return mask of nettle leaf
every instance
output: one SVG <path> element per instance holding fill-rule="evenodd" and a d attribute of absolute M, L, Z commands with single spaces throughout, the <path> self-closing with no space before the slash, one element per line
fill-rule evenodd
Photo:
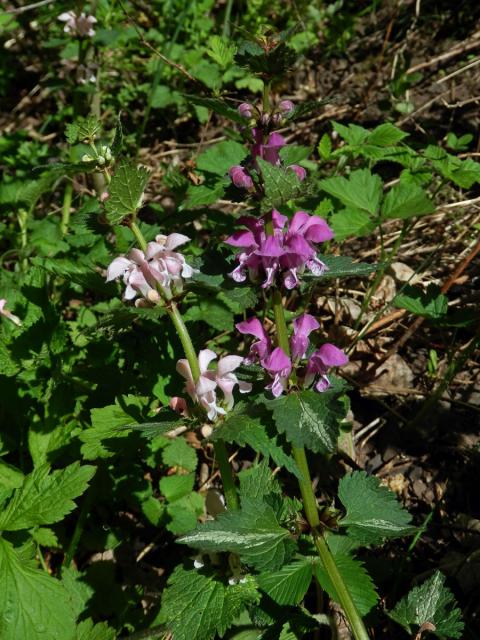
<path fill-rule="evenodd" d="M 296 174 L 293 170 L 287 168 L 275 166 L 258 157 L 257 163 L 261 171 L 264 182 L 265 192 L 265 198 L 262 204 L 263 209 L 275 208 L 301 195 L 304 196 L 306 191 L 304 182 L 301 182 Z"/>
<path fill-rule="evenodd" d="M 287 440 L 297 447 L 305 447 L 317 453 L 330 453 L 336 450 L 341 421 L 345 418 L 345 406 L 338 392 L 331 390 L 320 393 L 309 389 L 284 395 L 274 400 L 267 400 L 266 405 L 273 411 L 273 418 L 279 432 L 285 433 Z"/>
<path fill-rule="evenodd" d="M 25 477 L 22 486 L 15 490 L 11 499 L 0 515 L 0 530 L 14 531 L 28 528 L 38 525 L 49 524 L 59 521 L 76 507 L 73 499 L 79 496 L 84 492 L 96 469 L 94 466 L 87 465 L 81 466 L 78 461 L 63 469 L 50 472 L 49 465 L 42 465 Z"/>
<path fill-rule="evenodd" d="M 300 603 L 308 590 L 311 582 L 313 570 L 313 564 L 310 559 L 304 558 L 283 566 L 279 571 L 260 574 L 257 579 L 259 587 L 278 604 L 283 605 L 296 605 Z"/>
<path fill-rule="evenodd" d="M 369 169 L 359 169 L 351 172 L 348 179 L 344 177 L 333 177 L 324 179 L 319 182 L 319 186 L 325 191 L 339 200 L 348 207 L 365 211 L 375 216 L 379 208 L 383 193 L 382 182 L 379 176 L 371 173 Z"/>
<path fill-rule="evenodd" d="M 394 186 L 386 195 L 382 205 L 381 213 L 383 218 L 391 219 L 396 218 L 405 219 L 416 216 L 426 215 L 434 212 L 435 208 L 434 204 L 428 197 L 425 191 L 419 186 L 413 183 L 405 184 L 400 183 Z"/>
<path fill-rule="evenodd" d="M 239 165 L 248 153 L 244 145 L 232 140 L 226 140 L 211 146 L 198 156 L 196 164 L 197 168 L 203 171 L 215 174 L 223 177 L 233 165 Z"/>
<path fill-rule="evenodd" d="M 377 543 L 389 538 L 395 538 L 413 533 L 416 529 L 410 525 L 411 516 L 401 505 L 397 500 L 395 494 L 381 484 L 377 477 L 369 476 L 363 471 L 357 471 L 346 475 L 340 480 L 338 495 L 346 510 L 346 516 L 340 521 L 340 525 L 347 527 L 348 534 L 365 544 Z"/>
<path fill-rule="evenodd" d="M 306 116 L 313 116 L 321 110 L 324 106 L 330 102 L 329 98 L 322 100 L 316 100 L 304 101 L 300 102 L 294 106 L 294 109 L 290 111 L 284 116 L 287 121 L 291 122 L 296 121 Z"/>
<path fill-rule="evenodd" d="M 198 106 L 202 106 L 218 114 L 239 124 L 245 124 L 245 119 L 239 114 L 237 110 L 233 108 L 226 102 L 219 98 L 206 97 L 187 94 L 183 94 L 186 100 L 191 103 Z"/>
<path fill-rule="evenodd" d="M 368 136 L 366 140 L 370 145 L 376 145 L 382 147 L 386 147 L 395 145 L 405 138 L 409 136 L 409 134 L 390 123 L 385 123 L 376 127 Z"/>
<path fill-rule="evenodd" d="M 285 450 L 277 434 L 272 435 L 268 433 L 268 427 L 265 416 L 260 412 L 258 407 L 250 407 L 244 403 L 237 403 L 233 411 L 229 412 L 219 428 L 215 429 L 210 439 L 214 441 L 219 439 L 230 443 L 234 442 L 240 446 L 249 446 L 266 457 L 271 457 L 277 465 L 283 467 L 300 478 L 300 473 L 293 459 Z"/>
<path fill-rule="evenodd" d="M 125 217 L 134 213 L 142 206 L 143 194 L 150 175 L 150 172 L 144 167 L 137 166 L 136 162 L 132 161 L 123 160 L 117 168 L 108 189 L 109 197 L 105 203 L 106 214 L 108 220 L 112 225 L 120 223 Z"/>
<path fill-rule="evenodd" d="M 297 145 L 287 145 L 280 149 L 279 154 L 283 162 L 287 165 L 296 164 L 307 158 L 312 154 L 313 148 L 305 146 Z"/>
<path fill-rule="evenodd" d="M 280 487 L 278 482 L 269 467 L 269 459 L 267 457 L 258 464 L 254 464 L 253 466 L 238 473 L 238 477 L 240 484 L 240 496 L 242 500 L 245 498 L 262 498 L 271 494 L 280 492 Z"/>
<path fill-rule="evenodd" d="M 360 262 L 355 262 L 348 256 L 339 256 L 318 254 L 317 256 L 328 268 L 320 278 L 337 278 L 354 276 L 357 277 L 362 277 L 374 272 L 379 268 L 379 265 Z M 314 278 L 318 280 L 318 276 L 311 276 L 305 273 L 302 277 L 306 280 Z"/>
<path fill-rule="evenodd" d="M 464 624 L 461 618 L 462 614 L 453 595 L 445 585 L 445 577 L 440 571 L 436 571 L 432 576 L 418 587 L 413 588 L 403 599 L 399 601 L 393 610 L 387 614 L 398 623 L 411 635 L 415 634 L 422 628 L 442 639 L 455 638 L 462 638 Z"/>
<path fill-rule="evenodd" d="M 212 35 L 208 42 L 209 48 L 206 52 L 220 67 L 225 68 L 232 64 L 236 53 L 236 45 L 217 35 Z"/>
<path fill-rule="evenodd" d="M 334 560 L 338 570 L 344 581 L 346 586 L 359 613 L 362 616 L 366 615 L 376 604 L 378 600 L 378 596 L 376 592 L 374 583 L 360 561 L 347 554 L 338 553 L 331 549 Z M 332 599 L 338 603 L 340 602 L 336 589 L 323 565 L 319 559 L 315 558 L 313 562 L 313 572 L 321 586 L 329 595 Z"/>
<path fill-rule="evenodd" d="M 425 292 L 420 287 L 407 285 L 403 289 L 403 291 L 394 298 L 393 303 L 397 308 L 402 308 L 417 315 L 433 319 L 440 319 L 445 316 L 448 310 L 448 299 L 436 285 L 430 284 Z"/>
<path fill-rule="evenodd" d="M 187 570 L 179 565 L 170 577 L 162 598 L 162 606 L 160 616 L 173 636 L 177 640 L 210 640 L 218 634 L 222 636 L 242 611 L 248 606 L 258 602 L 260 597 L 253 578 L 247 575 L 243 581 L 233 585 L 229 585 L 206 573 L 194 570 Z"/>
<path fill-rule="evenodd" d="M 69 640 L 75 640 L 75 614 L 70 601 L 70 596 L 61 582 L 42 570 L 36 569 L 32 563 L 23 561 L 20 553 L 16 552 L 11 543 L 0 537 L 0 574 L 2 578 L 2 587 L 0 591 L 0 637 L 4 640 Z"/>
<path fill-rule="evenodd" d="M 261 499 L 244 498 L 241 509 L 236 511 L 228 511 L 219 515 L 216 520 L 199 525 L 196 530 L 180 538 L 178 542 L 200 549 L 208 551 L 227 551 L 238 554 L 244 563 L 259 570 L 276 570 L 288 561 L 295 549 L 295 544 L 288 530 L 280 526 L 274 509 Z"/>

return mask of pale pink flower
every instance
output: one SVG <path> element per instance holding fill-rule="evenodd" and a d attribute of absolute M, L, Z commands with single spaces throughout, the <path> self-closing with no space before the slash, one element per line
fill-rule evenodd
<path fill-rule="evenodd" d="M 81 37 L 93 37 L 95 33 L 93 26 L 97 21 L 95 17 L 91 15 L 86 15 L 83 11 L 79 16 L 72 10 L 59 15 L 57 19 L 65 23 L 64 32 Z"/>
<path fill-rule="evenodd" d="M 22 323 L 22 322 L 19 317 L 15 315 L 6 309 L 5 308 L 7 301 L 6 299 L 0 299 L 0 315 L 1 315 L 8 319 L 16 325 L 21 327 Z"/>

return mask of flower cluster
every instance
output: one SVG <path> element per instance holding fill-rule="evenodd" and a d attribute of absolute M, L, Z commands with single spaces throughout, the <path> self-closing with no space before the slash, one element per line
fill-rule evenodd
<path fill-rule="evenodd" d="M 290 358 L 281 347 L 273 347 L 272 342 L 258 318 L 252 318 L 236 325 L 237 330 L 243 334 L 254 336 L 257 340 L 251 345 L 249 354 L 245 360 L 245 364 L 259 363 L 273 380 L 266 388 L 272 391 L 274 397 L 280 396 L 287 387 L 289 378 L 293 368 L 301 365 L 309 346 L 309 336 L 311 332 L 319 328 L 318 322 L 312 315 L 304 313 L 293 321 L 293 334 L 290 339 Z M 303 379 L 303 387 L 310 387 L 315 381 L 315 389 L 321 393 L 330 387 L 330 382 L 327 374 L 330 367 L 346 365 L 348 359 L 342 351 L 332 344 L 325 343 L 309 357 L 306 366 L 297 369 L 297 380 Z"/>
<path fill-rule="evenodd" d="M 333 237 L 333 232 L 324 220 L 316 216 L 312 216 L 303 211 L 298 211 L 287 224 L 288 218 L 277 211 L 272 210 L 273 235 L 267 235 L 265 219 L 258 219 L 250 217 L 243 217 L 238 221 L 249 229 L 236 232 L 225 241 L 229 245 L 242 249 L 236 256 L 239 264 L 230 275 L 237 282 L 244 282 L 248 275 L 252 281 L 257 282 L 263 280 L 262 287 L 267 288 L 274 284 L 277 274 L 281 276 L 286 289 L 292 289 L 299 285 L 299 277 L 306 268 L 316 275 L 321 275 L 326 269 L 325 263 L 318 259 L 315 244 L 329 240 Z"/>
<path fill-rule="evenodd" d="M 122 256 L 115 259 L 109 266 L 107 272 L 107 282 L 123 276 L 123 280 L 126 287 L 124 296 L 128 301 L 139 295 L 143 297 L 135 304 L 142 306 L 145 302 L 156 303 L 161 299 L 161 294 L 169 299 L 173 296 L 182 292 L 184 279 L 192 277 L 197 271 L 187 264 L 183 255 L 173 250 L 191 239 L 186 236 L 175 232 L 167 236 L 161 234 L 157 235 L 154 242 L 149 242 L 145 252 L 135 248 L 131 250 L 127 257 Z"/>
<path fill-rule="evenodd" d="M 73 11 L 71 10 L 58 15 L 58 20 L 65 23 L 64 32 L 79 37 L 92 37 L 96 34 L 93 26 L 97 21 L 95 17 L 91 15 L 87 15 L 83 12 L 78 15 Z"/>
<path fill-rule="evenodd" d="M 185 389 L 193 401 L 203 407 L 207 413 L 207 417 L 213 422 L 220 415 L 224 415 L 226 411 L 231 410 L 234 404 L 233 389 L 238 384 L 240 393 L 248 393 L 251 389 L 251 384 L 238 379 L 233 372 L 239 367 L 243 360 L 241 356 L 228 355 L 218 361 L 216 369 L 209 369 L 210 363 L 218 357 L 210 349 L 200 350 L 198 360 L 201 375 L 195 383 L 188 360 L 184 359 L 179 360 L 176 367 L 177 371 L 186 381 Z M 217 399 L 217 387 L 222 391 L 224 398 L 219 405 Z M 177 400 L 175 409 L 184 411 L 187 407 L 182 403 Z"/>
<path fill-rule="evenodd" d="M 272 114 L 262 114 L 252 105 L 248 103 L 243 103 L 237 108 L 240 115 L 255 124 L 251 129 L 252 141 L 250 148 L 250 166 L 258 170 L 256 159 L 260 158 L 276 166 L 281 166 L 280 150 L 287 144 L 285 138 L 277 132 L 268 131 L 272 125 L 278 125 L 286 114 L 294 109 L 293 103 L 287 99 L 279 103 L 278 111 Z M 251 190 L 255 189 L 253 180 L 248 169 L 240 165 L 235 165 L 229 169 L 229 176 L 236 187 Z M 301 182 L 306 178 L 306 169 L 293 163 L 286 168 L 293 170 Z"/>

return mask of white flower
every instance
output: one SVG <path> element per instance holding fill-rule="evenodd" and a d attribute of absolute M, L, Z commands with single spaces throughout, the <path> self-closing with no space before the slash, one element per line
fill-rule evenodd
<path fill-rule="evenodd" d="M 79 37 L 93 37 L 95 33 L 93 26 L 97 21 L 95 17 L 91 15 L 86 15 L 83 11 L 79 16 L 72 10 L 59 15 L 57 19 L 65 23 L 64 32 L 75 35 Z"/>

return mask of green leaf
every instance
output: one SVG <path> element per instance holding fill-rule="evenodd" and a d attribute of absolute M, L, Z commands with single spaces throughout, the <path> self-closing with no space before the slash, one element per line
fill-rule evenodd
<path fill-rule="evenodd" d="M 435 206 L 421 187 L 412 183 L 406 184 L 401 183 L 394 186 L 387 194 L 383 202 L 381 211 L 382 217 L 390 219 L 395 218 L 406 219 L 411 217 L 429 214 L 435 211 Z"/>
<path fill-rule="evenodd" d="M 177 500 L 171 504 L 167 505 L 166 510 L 171 520 L 166 525 L 167 530 L 177 535 L 182 535 L 190 531 L 195 528 L 198 522 L 198 518 L 204 514 L 204 497 L 198 493 L 192 492 L 187 495 Z"/>
<path fill-rule="evenodd" d="M 354 276 L 357 277 L 362 277 L 374 272 L 378 269 L 379 265 L 360 262 L 355 262 L 348 256 L 344 256 L 326 255 L 318 254 L 318 258 L 327 266 L 328 270 L 322 274 L 321 278 L 337 278 Z M 309 274 L 303 274 L 303 279 L 309 279 Z M 311 276 L 315 278 L 319 276 Z"/>
<path fill-rule="evenodd" d="M 422 626 L 441 639 L 456 638 L 463 637 L 464 624 L 461 618 L 462 614 L 453 595 L 448 588 L 444 585 L 445 577 L 440 571 L 436 571 L 433 575 L 418 587 L 413 588 L 395 607 L 388 615 L 403 627 L 412 636 L 417 633 Z"/>
<path fill-rule="evenodd" d="M 343 125 L 337 122 L 333 121 L 332 123 L 335 131 L 350 145 L 355 146 L 360 145 L 365 142 L 370 134 L 368 130 L 358 125 L 353 124 L 349 124 L 348 126 Z"/>
<path fill-rule="evenodd" d="M 0 637 L 4 640 L 60 640 L 75 640 L 75 617 L 68 594 L 61 582 L 42 570 L 37 570 L 29 561 L 24 562 L 10 543 L 0 537 L 0 574 L 2 578 L 2 587 L 0 591 Z"/>
<path fill-rule="evenodd" d="M 193 570 L 189 571 L 180 566 L 176 568 L 169 579 L 167 587 L 162 596 L 161 620 L 165 621 L 167 627 L 176 640 L 210 640 L 218 635 L 222 636 L 233 623 L 235 619 L 247 606 L 255 603 L 260 599 L 253 578 L 247 576 L 244 582 L 228 585 L 212 576 Z"/>
<path fill-rule="evenodd" d="M 114 640 L 117 636 L 115 630 L 108 626 L 106 622 L 102 622 L 95 624 L 91 619 L 87 619 L 80 622 L 77 627 L 76 636 L 76 640 Z"/>
<path fill-rule="evenodd" d="M 136 162 L 123 160 L 117 168 L 108 189 L 109 197 L 105 202 L 106 216 L 111 225 L 119 224 L 126 216 L 134 214 L 142 205 L 143 193 L 149 178 L 150 173 L 146 168 L 137 166 Z"/>
<path fill-rule="evenodd" d="M 360 561 L 346 554 L 335 553 L 331 549 L 334 560 L 338 570 L 344 581 L 355 605 L 360 615 L 364 616 L 375 606 L 378 600 L 378 596 L 375 590 L 375 586 L 372 580 Z M 321 586 L 329 595 L 332 599 L 338 603 L 340 602 L 336 589 L 327 572 L 318 558 L 314 558 L 313 571 Z"/>
<path fill-rule="evenodd" d="M 416 315 L 422 316 L 433 319 L 440 319 L 444 317 L 448 310 L 448 299 L 440 290 L 436 285 L 430 284 L 425 292 L 420 287 L 407 285 L 403 289 L 393 300 L 393 304 L 398 308 L 402 308 Z"/>
<path fill-rule="evenodd" d="M 280 491 L 279 484 L 269 467 L 269 459 L 265 458 L 259 464 L 255 464 L 248 468 L 238 473 L 238 477 L 240 484 L 240 495 L 241 499 L 248 498 L 263 498 L 268 495 Z"/>
<path fill-rule="evenodd" d="M 117 118 L 114 137 L 111 148 L 111 153 L 115 159 L 120 153 L 122 148 L 123 140 L 123 131 L 120 114 L 119 114 Z"/>
<path fill-rule="evenodd" d="M 239 114 L 237 110 L 231 107 L 223 100 L 219 98 L 206 97 L 186 94 L 184 94 L 185 99 L 189 102 L 195 105 L 204 107 L 215 112 L 216 113 L 239 124 L 245 124 L 245 119 Z"/>
<path fill-rule="evenodd" d="M 176 475 L 162 477 L 160 481 L 160 491 L 170 503 L 187 495 L 192 491 L 195 479 L 195 474 L 191 473 L 187 475 L 174 474 Z"/>
<path fill-rule="evenodd" d="M 301 195 L 304 196 L 306 191 L 304 182 L 301 182 L 295 172 L 290 169 L 273 165 L 260 158 L 257 158 L 257 163 L 261 171 L 264 182 L 265 192 L 265 199 L 262 204 L 262 208 L 266 209 L 278 207 Z"/>
<path fill-rule="evenodd" d="M 317 148 L 320 156 L 323 160 L 327 160 L 331 157 L 332 149 L 332 142 L 330 137 L 326 132 L 321 138 Z"/>
<path fill-rule="evenodd" d="M 170 467 L 180 467 L 191 472 L 195 471 L 197 464 L 197 454 L 194 448 L 187 443 L 184 438 L 178 437 L 167 444 L 162 451 L 162 460 L 164 464 Z"/>
<path fill-rule="evenodd" d="M 236 51 L 236 45 L 217 35 L 214 35 L 209 38 L 208 44 L 210 48 L 205 51 L 220 67 L 225 68 L 232 65 Z"/>
<path fill-rule="evenodd" d="M 57 535 L 55 533 L 52 529 L 44 527 L 40 527 L 34 529 L 30 531 L 32 537 L 39 545 L 47 547 L 60 547 Z"/>
<path fill-rule="evenodd" d="M 378 126 L 368 135 L 367 140 L 368 144 L 375 145 L 382 147 L 392 146 L 395 145 L 409 135 L 390 123 L 385 123 Z"/>
<path fill-rule="evenodd" d="M 11 499 L 0 515 L 0 530 L 14 531 L 29 528 L 36 525 L 50 524 L 60 520 L 77 506 L 72 500 L 81 495 L 87 487 L 89 481 L 94 475 L 96 468 L 88 465 L 80 466 L 80 462 L 75 462 L 64 469 L 51 472 L 48 465 L 42 465 L 36 469 L 24 479 L 22 486 L 15 490 Z"/>
<path fill-rule="evenodd" d="M 334 233 L 334 237 L 335 241 L 340 242 L 349 237 L 361 237 L 369 234 L 375 229 L 375 224 L 371 219 L 370 214 L 362 210 L 350 208 L 345 209 L 332 215 L 330 219 L 330 225 Z"/>
<path fill-rule="evenodd" d="M 198 169 L 221 176 L 224 176 L 232 166 L 239 165 L 248 153 L 244 145 L 232 140 L 226 140 L 209 147 L 198 156 L 196 164 Z"/>
<path fill-rule="evenodd" d="M 352 171 L 348 179 L 343 177 L 332 177 L 320 181 L 319 184 L 322 189 L 339 200 L 348 207 L 365 211 L 375 216 L 379 208 L 382 195 L 382 182 L 379 176 L 372 174 L 370 170 L 366 169 L 360 169 Z"/>
<path fill-rule="evenodd" d="M 228 511 L 219 515 L 216 520 L 198 526 L 196 530 L 179 539 L 178 542 L 200 549 L 208 551 L 227 551 L 238 554 L 243 562 L 259 570 L 276 570 L 288 560 L 294 551 L 295 545 L 288 530 L 279 525 L 274 509 L 268 504 L 260 499 L 244 498 L 241 509 L 236 511 Z"/>
<path fill-rule="evenodd" d="M 346 516 L 340 522 L 341 526 L 347 527 L 348 533 L 356 539 L 366 544 L 381 542 L 385 539 L 399 537 L 410 534 L 416 530 L 410 525 L 411 516 L 400 504 L 397 500 L 395 494 L 385 487 L 380 485 L 380 481 L 375 477 L 369 476 L 363 471 L 356 471 L 345 476 L 340 480 L 338 495 L 346 510 Z"/>
<path fill-rule="evenodd" d="M 320 393 L 310 390 L 304 390 L 285 395 L 273 400 L 266 401 L 266 406 L 273 411 L 273 417 L 278 430 L 286 435 L 287 440 L 297 447 L 305 447 L 317 453 L 330 453 L 336 450 L 341 421 L 345 418 L 345 406 L 337 391 L 330 390 Z"/>
<path fill-rule="evenodd" d="M 297 164 L 303 160 L 309 157 L 312 152 L 312 147 L 303 146 L 299 145 L 286 145 L 280 149 L 279 155 L 285 165 Z"/>
<path fill-rule="evenodd" d="M 291 564 L 285 565 L 277 572 L 260 574 L 257 579 L 259 587 L 278 604 L 283 605 L 298 605 L 304 597 L 310 585 L 312 577 L 312 562 L 307 559 L 293 561 Z"/>
<path fill-rule="evenodd" d="M 273 459 L 277 465 L 283 467 L 300 478 L 300 473 L 293 459 L 284 449 L 277 434 L 272 437 L 268 432 L 265 416 L 260 412 L 258 407 L 249 406 L 244 403 L 237 403 L 233 411 L 229 412 L 219 428 L 215 429 L 210 439 L 213 441 L 220 440 L 231 443 L 235 443 L 241 446 L 250 446 L 253 450 Z"/>
<path fill-rule="evenodd" d="M 24 475 L 22 471 L 11 465 L 1 460 L 0 461 L 0 488 L 10 490 L 20 487 L 23 483 L 24 479 Z M 0 369 L 1 371 L 1 364 Z"/>
<path fill-rule="evenodd" d="M 181 206 L 181 210 L 186 209 L 213 204 L 219 199 L 223 197 L 227 183 L 223 181 L 218 181 L 212 186 L 208 186 L 204 184 L 198 186 L 190 185 L 187 190 L 185 202 Z M 227 178 L 228 182 L 231 181 Z"/>

